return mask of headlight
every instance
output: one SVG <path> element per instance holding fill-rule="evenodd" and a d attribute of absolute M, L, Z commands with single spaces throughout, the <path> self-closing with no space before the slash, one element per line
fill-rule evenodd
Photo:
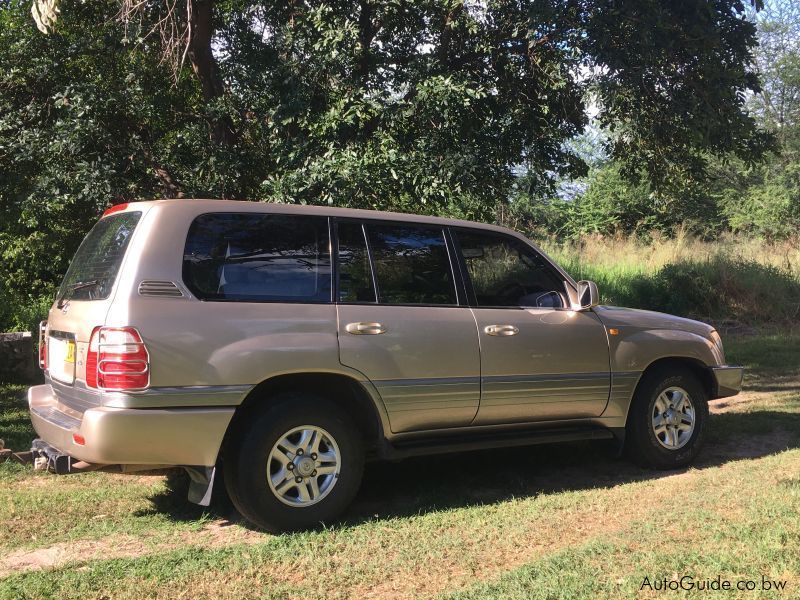
<path fill-rule="evenodd" d="M 712 330 L 710 334 L 710 338 L 714 345 L 716 349 L 718 364 L 722 365 L 725 364 L 725 359 L 723 346 L 722 341 L 720 336 L 716 330 Z"/>

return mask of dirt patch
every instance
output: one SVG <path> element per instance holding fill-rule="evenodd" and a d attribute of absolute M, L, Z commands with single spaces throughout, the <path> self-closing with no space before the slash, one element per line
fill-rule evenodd
<path fill-rule="evenodd" d="M 14 551 L 0 558 L 0 578 L 11 574 L 50 568 L 58 568 L 70 563 L 85 563 L 90 561 L 123 558 L 133 558 L 147 554 L 165 552 L 179 548 L 190 546 L 206 549 L 214 549 L 237 544 L 251 544 L 265 541 L 269 535 L 240 527 L 229 521 L 220 520 L 209 522 L 199 531 L 178 533 L 167 543 L 148 543 L 147 537 L 117 536 L 95 541 L 81 540 L 56 544 L 46 548 Z"/>

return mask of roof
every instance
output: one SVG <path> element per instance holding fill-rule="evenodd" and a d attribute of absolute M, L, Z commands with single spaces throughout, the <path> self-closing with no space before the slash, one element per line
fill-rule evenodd
<path fill-rule="evenodd" d="M 483 229 L 499 231 L 509 233 L 509 229 L 495 225 L 458 219 L 447 218 L 415 214 L 344 208 L 325 206 L 273 203 L 254 201 L 207 199 L 184 199 L 165 199 L 130 203 L 129 209 L 133 209 L 154 206 L 177 206 L 183 204 L 194 212 L 201 212 L 205 211 L 214 212 L 224 211 L 247 212 L 269 212 L 287 214 L 300 214 L 376 220 L 385 220 L 415 223 L 433 223 L 445 226 L 477 227 Z"/>

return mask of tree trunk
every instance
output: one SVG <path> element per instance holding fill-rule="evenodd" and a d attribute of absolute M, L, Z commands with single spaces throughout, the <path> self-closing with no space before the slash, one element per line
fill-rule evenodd
<path fill-rule="evenodd" d="M 224 88 L 212 50 L 213 26 L 213 0 L 189 0 L 191 33 L 187 54 L 195 74 L 200 84 L 204 100 L 208 103 L 224 95 Z M 212 123 L 212 137 L 216 143 L 231 144 L 236 141 L 236 133 L 229 115 L 215 119 Z"/>

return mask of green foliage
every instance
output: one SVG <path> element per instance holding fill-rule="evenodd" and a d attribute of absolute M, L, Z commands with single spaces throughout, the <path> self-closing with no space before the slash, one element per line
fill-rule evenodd
<path fill-rule="evenodd" d="M 732 187 L 723 190 L 721 197 L 722 209 L 732 230 L 745 232 L 769 239 L 784 239 L 797 236 L 800 229 L 800 162 L 791 162 L 785 165 L 778 164 L 760 169 L 756 177 L 756 181 L 743 189 Z"/>
<path fill-rule="evenodd" d="M 729 152 L 749 162 L 770 142 L 743 110 L 745 91 L 759 89 L 749 65 L 756 32 L 739 0 L 611 3 L 594 0 L 467 3 L 456 0 L 250 3 L 236 0 L 214 2 L 214 46 L 223 93 L 206 95 L 188 67 L 173 75 L 150 28 L 167 16 L 167 2 L 152 0 L 143 3 L 141 28 L 118 22 L 119 2 L 64 1 L 50 35 L 36 31 L 28 0 L 0 3 L 0 253 L 5 268 L 0 276 L 1 328 L 27 326 L 52 292 L 80 240 L 107 204 L 162 196 L 239 198 L 386 209 L 492 220 L 514 189 L 518 165 L 527 166 L 532 188 L 545 189 L 552 180 L 586 175 L 585 152 L 567 142 L 585 131 L 589 101 L 597 110 L 597 122 L 607 130 L 605 153 L 618 164 L 608 175 L 594 175 L 596 190 L 570 220 L 573 233 L 648 227 L 676 211 L 663 182 L 703 171 L 706 157 Z M 649 182 L 606 200 L 603 194 L 632 173 Z M 232 134 L 222 142 L 218 125 L 230 126 Z M 646 212 L 648 203 L 663 206 L 654 216 Z M 177 26 L 185 26 L 186 15 L 177 14 Z"/>
<path fill-rule="evenodd" d="M 584 190 L 571 199 L 546 199 L 517 196 L 511 204 L 511 221 L 520 228 L 546 235 L 557 234 L 561 237 L 576 239 L 588 235 L 648 237 L 655 233 L 671 235 L 679 229 L 692 232 L 702 237 L 715 237 L 726 226 L 721 209 L 705 183 L 694 183 L 684 180 L 670 182 L 657 188 L 642 179 L 636 184 L 624 175 L 622 166 L 615 161 L 593 169 L 586 181 Z"/>

